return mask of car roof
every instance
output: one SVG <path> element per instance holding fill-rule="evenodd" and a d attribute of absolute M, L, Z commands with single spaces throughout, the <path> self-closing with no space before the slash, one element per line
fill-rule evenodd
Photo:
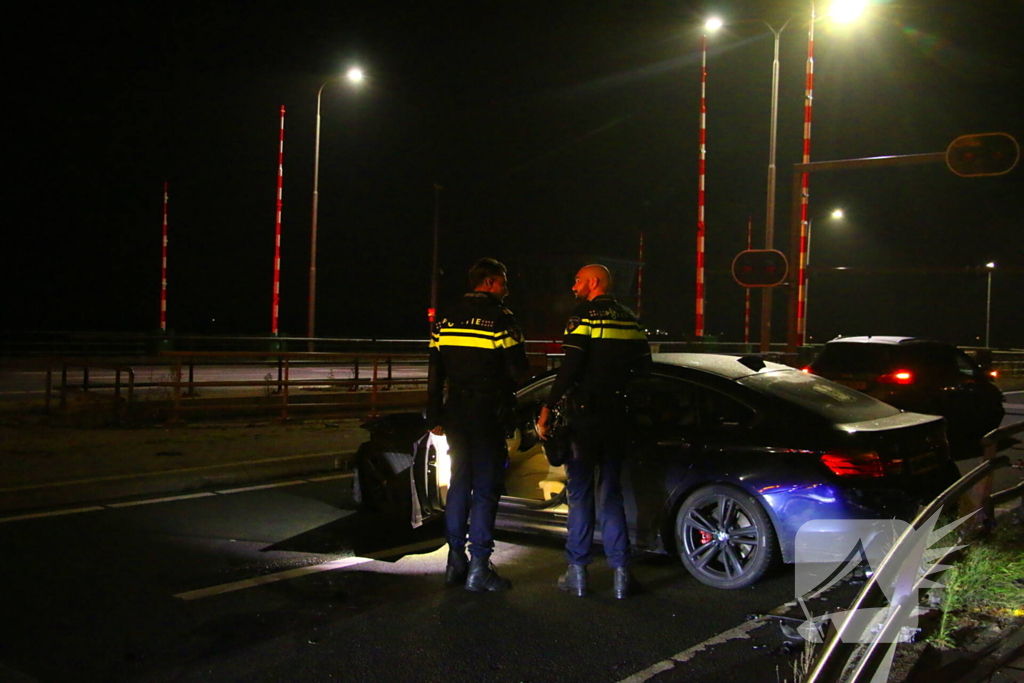
<path fill-rule="evenodd" d="M 913 337 L 893 336 L 879 336 L 867 335 L 869 336 L 838 337 L 826 343 L 828 344 L 849 343 L 896 345 L 919 344 L 926 344 L 948 346 L 953 345 L 938 341 Z"/>
<path fill-rule="evenodd" d="M 733 356 L 721 354 L 701 353 L 656 353 L 651 356 L 655 363 L 703 371 L 733 380 L 763 372 L 768 372 L 795 369 L 785 365 L 764 360 L 756 356 Z"/>

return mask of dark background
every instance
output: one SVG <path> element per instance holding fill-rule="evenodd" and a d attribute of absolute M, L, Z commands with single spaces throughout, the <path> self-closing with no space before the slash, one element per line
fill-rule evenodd
<path fill-rule="evenodd" d="M 425 337 L 435 183 L 440 184 L 442 301 L 462 290 L 466 268 L 479 256 L 491 255 L 510 265 L 513 307 L 531 338 L 555 335 L 575 269 L 592 259 L 614 259 L 627 274 L 637 262 L 639 234 L 645 232 L 644 321 L 678 336 L 693 334 L 701 23 L 714 10 L 728 21 L 767 19 L 777 26 L 798 13 L 782 34 L 776 246 L 787 245 L 791 165 L 801 160 L 808 4 L 801 2 L 533 2 L 309 3 L 260 0 L 243 3 L 85 3 L 67 9 L 29 4 L 8 17 L 12 36 L 7 94 L 13 121 L 3 253 L 3 329 L 154 331 L 159 323 L 162 184 L 170 183 L 169 327 L 178 332 L 269 333 L 279 113 L 285 105 L 281 331 L 305 335 L 316 93 L 319 85 L 358 61 L 369 77 L 357 92 L 338 81 L 323 89 L 316 333 L 324 336 Z M 964 179 L 934 165 L 812 175 L 813 263 L 889 270 L 824 274 L 812 279 L 808 332 L 814 342 L 840 334 L 912 334 L 968 344 L 984 341 L 986 275 L 958 270 L 998 262 L 992 281 L 992 345 L 1024 347 L 1020 294 L 1024 289 L 1024 170 L 1003 177 Z M 823 20 L 816 29 L 812 160 L 937 152 L 961 134 L 1005 130 L 1023 141 L 1024 5 L 1018 0 L 911 0 L 876 4 L 859 24 L 835 30 Z M 745 247 L 748 217 L 753 219 L 755 246 L 763 244 L 773 39 L 763 23 L 731 24 L 708 40 L 707 333 L 741 341 L 744 293 L 727 272 L 733 256 Z M 618 284 L 622 299 L 635 306 L 635 283 L 631 274 Z M 779 293 L 775 340 L 783 341 L 784 296 Z M 841 224 L 823 218 L 835 205 L 847 211 Z"/>

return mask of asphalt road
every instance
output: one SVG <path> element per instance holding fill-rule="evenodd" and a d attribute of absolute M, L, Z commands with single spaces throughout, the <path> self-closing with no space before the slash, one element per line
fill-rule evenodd
<path fill-rule="evenodd" d="M 318 482 L 113 504 L 74 514 L 31 517 L 0 523 L 0 581 L 5 588 L 0 646 L 0 679 L 11 681 L 626 681 L 760 681 L 778 666 L 787 667 L 777 622 L 747 619 L 780 606 L 792 596 L 793 570 L 783 570 L 750 590 L 720 591 L 705 587 L 686 575 L 676 558 L 644 556 L 634 566 L 646 592 L 623 602 L 611 598 L 611 573 L 601 564 L 591 571 L 595 594 L 583 600 L 560 593 L 554 584 L 564 565 L 559 542 L 501 534 L 494 561 L 516 585 L 509 593 L 480 595 L 442 586 L 446 549 L 437 549 L 436 529 L 410 530 L 407 520 L 354 511 L 350 477 L 336 475 Z M 673 659 L 724 633 L 733 632 L 742 653 L 726 659 L 706 654 L 678 664 Z"/>
<path fill-rule="evenodd" d="M 270 485 L 83 505 L 80 512 L 18 516 L 0 522 L 0 625 L 0 681 L 21 681 L 599 681 L 639 683 L 780 681 L 791 675 L 787 644 L 777 620 L 761 616 L 793 599 L 793 569 L 786 568 L 746 591 L 716 591 L 687 576 L 676 558 L 643 556 L 633 566 L 646 591 L 626 601 L 612 600 L 610 572 L 599 563 L 591 574 L 596 593 L 583 601 L 561 593 L 553 586 L 564 565 L 559 542 L 502 533 L 494 560 L 516 586 L 510 593 L 479 595 L 442 587 L 445 553 L 433 528 L 411 531 L 407 520 L 355 511 L 348 475 L 334 474 L 316 481 L 280 482 Z M 847 606 L 853 586 L 827 597 L 816 614 Z M 1007 422 L 1021 420 L 1024 393 L 1009 393 Z"/>

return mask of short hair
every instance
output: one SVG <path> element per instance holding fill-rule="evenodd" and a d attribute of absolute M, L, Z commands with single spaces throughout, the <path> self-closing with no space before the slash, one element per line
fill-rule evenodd
<path fill-rule="evenodd" d="M 471 289 L 475 289 L 483 284 L 488 278 L 507 277 L 507 270 L 505 265 L 493 258 L 486 257 L 478 260 L 471 268 L 468 275 L 469 285 Z"/>

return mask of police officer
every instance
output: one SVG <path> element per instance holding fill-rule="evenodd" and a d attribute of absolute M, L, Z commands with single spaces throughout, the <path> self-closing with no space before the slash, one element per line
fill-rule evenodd
<path fill-rule="evenodd" d="M 502 303 L 508 292 L 506 267 L 495 259 L 483 258 L 476 262 L 469 272 L 470 291 L 461 298 L 434 327 L 430 344 L 427 417 L 430 430 L 436 435 L 447 435 L 451 460 L 451 473 L 445 516 L 449 550 L 445 581 L 448 586 L 464 584 L 469 591 L 496 591 L 511 588 L 511 582 L 499 575 L 489 560 L 494 547 L 493 534 L 499 496 L 502 488 L 507 451 L 503 421 L 515 403 L 514 390 L 517 382 L 529 374 L 522 334 L 511 313 Z M 465 558 L 468 536 L 470 559 Z M 447 383 L 447 401 L 443 396 Z"/>
<path fill-rule="evenodd" d="M 577 274 L 572 288 L 578 302 L 567 324 L 563 345 L 565 357 L 538 419 L 538 432 L 545 440 L 550 432 L 551 410 L 565 395 L 570 428 L 570 454 L 566 464 L 568 504 L 566 556 L 569 565 L 567 571 L 558 581 L 558 587 L 582 598 L 587 592 L 587 565 L 591 562 L 596 508 L 599 512 L 604 547 L 609 566 L 614 569 L 614 591 L 616 598 L 624 599 L 636 586 L 627 566 L 630 546 L 621 483 L 622 461 L 628 447 L 628 426 L 625 419 L 624 393 L 631 377 L 649 371 L 651 358 L 646 336 L 633 313 L 608 294 L 612 280 L 608 268 L 595 264 L 583 267 Z"/>

